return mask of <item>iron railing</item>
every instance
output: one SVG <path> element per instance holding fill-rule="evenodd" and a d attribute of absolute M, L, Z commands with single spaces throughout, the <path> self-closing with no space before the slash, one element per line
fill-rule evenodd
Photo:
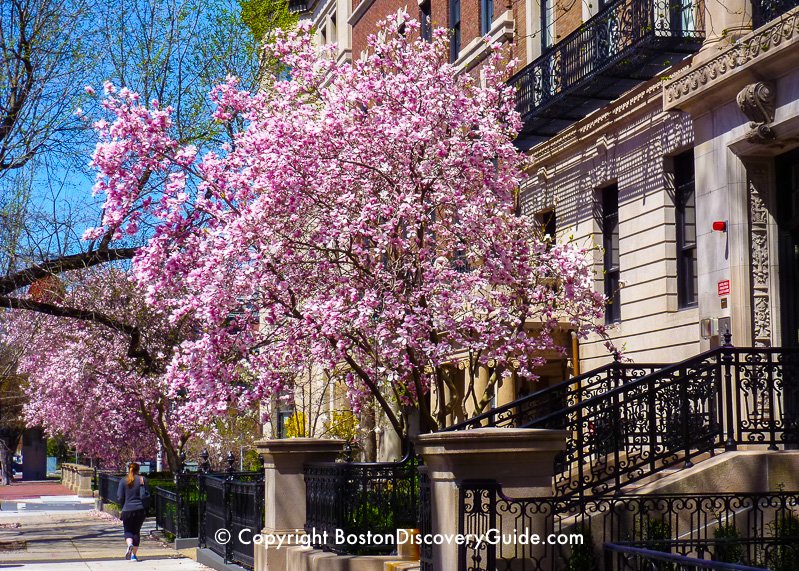
<path fill-rule="evenodd" d="M 517 89 L 517 108 L 524 120 L 542 108 L 570 93 L 579 91 L 581 86 L 620 65 L 627 70 L 626 76 L 636 78 L 641 72 L 640 57 L 647 49 L 656 50 L 663 45 L 690 53 L 704 38 L 702 11 L 689 0 L 615 0 L 610 2 L 598 13 L 513 77 L 509 82 Z M 640 80 L 652 78 L 653 74 L 648 74 Z M 686 44 L 681 50 L 680 41 Z"/>
<path fill-rule="evenodd" d="M 174 491 L 169 490 L 159 487 L 154 490 L 153 499 L 155 505 L 156 519 L 156 528 L 161 529 L 178 538 L 179 527 L 178 522 L 178 494 Z"/>
<path fill-rule="evenodd" d="M 209 549 L 223 559 L 225 563 L 235 563 L 250 569 L 254 567 L 254 544 L 252 538 L 261 532 L 264 526 L 265 502 L 264 471 L 252 472 L 233 472 L 210 474 L 200 474 L 198 478 L 199 511 L 200 515 L 198 543 L 200 547 Z M 220 543 L 220 537 L 217 533 L 221 528 L 230 531 L 229 541 Z"/>
<path fill-rule="evenodd" d="M 98 482 L 97 486 L 98 490 L 98 495 L 104 503 L 112 503 L 116 504 L 118 501 L 117 493 L 118 491 L 119 481 L 124 477 L 120 475 L 102 472 L 98 474 Z"/>
<path fill-rule="evenodd" d="M 199 474 L 195 472 L 182 472 L 176 475 L 175 481 L 177 524 L 177 530 L 176 537 L 181 538 L 196 538 L 199 534 Z"/>
<path fill-rule="evenodd" d="M 306 496 L 306 530 L 315 540 L 314 547 L 342 554 L 389 554 L 396 549 L 395 541 L 383 542 L 389 534 L 396 538 L 396 529 L 418 528 L 419 475 L 417 470 L 418 462 L 416 456 L 411 453 L 399 462 L 381 463 L 326 462 L 308 464 L 305 468 Z"/>
<path fill-rule="evenodd" d="M 578 501 L 586 496 L 619 492 L 625 485 L 650 477 L 662 469 L 677 466 L 690 467 L 697 456 L 735 449 L 739 443 L 773 449 L 799 446 L 799 349 L 765 348 L 737 348 L 727 345 L 632 379 L 604 392 L 602 382 L 591 385 L 597 389 L 574 393 L 565 406 L 531 420 L 518 401 L 504 408 L 514 412 L 503 417 L 503 424 L 523 427 L 566 430 L 566 450 L 556 456 L 553 487 L 557 496 Z"/>
<path fill-rule="evenodd" d="M 487 427 L 522 427 L 556 410 L 571 406 L 595 396 L 602 394 L 662 368 L 663 364 L 636 364 L 615 360 L 611 363 L 532 393 L 505 405 L 497 407 L 443 430 L 450 431 Z"/>
<path fill-rule="evenodd" d="M 559 571 L 565 569 L 598 569 L 602 560 L 599 549 L 603 542 L 673 554 L 698 560 L 711 560 L 785 571 L 799 569 L 799 492 L 623 495 L 586 498 L 579 507 L 556 497 L 509 498 L 495 481 L 466 481 L 460 487 L 459 532 L 472 538 L 484 537 L 489 530 L 498 530 L 509 537 L 531 529 L 544 540 L 551 534 L 571 536 L 572 545 L 534 544 L 513 540 L 495 545 L 474 539 L 459 547 L 459 571 Z M 640 569 L 636 567 L 623 568 L 621 559 L 609 565 L 605 554 L 605 570 Z M 656 566 L 643 569 L 677 569 Z"/>
<path fill-rule="evenodd" d="M 418 469 L 419 473 L 419 528 L 420 534 L 424 537 L 430 536 L 434 533 L 433 520 L 432 497 L 432 489 L 426 466 L 420 465 Z M 420 571 L 433 571 L 433 545 L 429 542 L 423 542 L 420 546 Z"/>
<path fill-rule="evenodd" d="M 799 6 L 799 1 L 795 0 L 753 0 L 752 4 L 753 12 L 753 28 L 757 28 L 785 14 L 792 9 Z"/>
<path fill-rule="evenodd" d="M 716 571 L 761 571 L 761 568 L 738 564 L 703 560 L 651 550 L 609 543 L 604 545 L 605 561 L 605 570 L 614 569 L 621 571 L 703 571 L 707 570 Z"/>

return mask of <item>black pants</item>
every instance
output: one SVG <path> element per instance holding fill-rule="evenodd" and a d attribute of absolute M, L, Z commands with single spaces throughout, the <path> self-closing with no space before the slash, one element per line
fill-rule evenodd
<path fill-rule="evenodd" d="M 124 530 L 124 537 L 132 539 L 134 546 L 138 547 L 140 544 L 140 531 L 146 516 L 146 511 L 142 509 L 129 511 L 123 511 L 121 514 Z"/>

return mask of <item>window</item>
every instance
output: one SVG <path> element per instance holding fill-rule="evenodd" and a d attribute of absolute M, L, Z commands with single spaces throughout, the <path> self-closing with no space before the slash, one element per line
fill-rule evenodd
<path fill-rule="evenodd" d="M 450 61 L 453 62 L 458 58 L 461 46 L 461 11 L 460 0 L 450 0 L 450 29 L 451 33 L 450 46 Z"/>
<path fill-rule="evenodd" d="M 551 243 L 555 243 L 556 233 L 556 215 L 554 209 L 550 209 L 542 212 L 536 215 L 536 220 L 540 225 L 543 236 L 548 239 Z"/>
<path fill-rule="evenodd" d="M 541 29 L 542 52 L 547 51 L 553 44 L 554 35 L 553 32 L 553 22 L 554 18 L 552 13 L 553 9 L 554 0 L 541 0 L 540 5 Z"/>
<path fill-rule="evenodd" d="M 277 411 L 276 426 L 276 438 L 282 439 L 283 438 L 287 438 L 287 432 L 288 434 L 287 426 L 291 418 L 294 414 L 294 410 L 292 406 L 292 408 L 282 409 Z"/>
<path fill-rule="evenodd" d="M 485 35 L 489 33 L 494 19 L 494 0 L 481 0 L 480 10 L 481 28 L 481 34 Z"/>
<path fill-rule="evenodd" d="M 621 318 L 619 291 L 619 277 L 620 273 L 619 254 L 619 226 L 618 203 L 618 186 L 614 185 L 602 190 L 602 226 L 604 257 L 603 267 L 604 271 L 604 287 L 606 299 L 605 320 L 606 324 L 619 322 Z"/>
<path fill-rule="evenodd" d="M 678 308 L 696 307 L 698 301 L 696 227 L 694 158 L 693 149 L 674 157 L 675 211 L 677 258 Z"/>
<path fill-rule="evenodd" d="M 419 5 L 420 10 L 421 32 L 421 36 L 423 40 L 428 41 L 432 40 L 431 4 L 431 0 L 426 0 Z"/>

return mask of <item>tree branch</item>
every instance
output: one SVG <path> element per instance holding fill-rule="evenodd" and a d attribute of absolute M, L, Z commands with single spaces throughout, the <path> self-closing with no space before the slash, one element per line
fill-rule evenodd
<path fill-rule="evenodd" d="M 139 247 L 123 248 L 101 249 L 51 259 L 37 265 L 16 272 L 0 280 L 0 295 L 8 295 L 21 288 L 29 286 L 38 280 L 54 275 L 73 270 L 83 269 L 114 261 L 133 259 Z"/>

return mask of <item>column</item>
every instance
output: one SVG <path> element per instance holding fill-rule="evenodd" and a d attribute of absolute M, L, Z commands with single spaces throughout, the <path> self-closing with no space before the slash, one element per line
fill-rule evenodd
<path fill-rule="evenodd" d="M 265 478 L 265 521 L 264 534 L 292 534 L 303 533 L 306 519 L 306 492 L 304 476 L 304 467 L 306 463 L 334 461 L 344 448 L 345 442 L 339 439 L 290 438 L 292 439 L 266 439 L 256 442 L 256 447 L 260 455 L 264 458 Z M 260 571 L 286 571 L 286 545 L 281 549 L 271 548 L 267 550 L 264 545 L 255 545 L 255 570 Z"/>
<path fill-rule="evenodd" d="M 545 497 L 552 495 L 553 464 L 555 455 L 566 448 L 566 433 L 562 431 L 533 429 L 482 428 L 465 431 L 427 434 L 417 438 L 416 451 L 423 456 L 425 467 L 430 483 L 430 496 L 432 516 L 432 534 L 457 534 L 459 530 L 460 497 L 458 484 L 466 480 L 488 479 L 497 481 L 507 495 L 514 497 L 534 496 Z M 432 547 L 433 571 L 454 571 L 458 569 L 458 545 L 445 544 Z"/>

